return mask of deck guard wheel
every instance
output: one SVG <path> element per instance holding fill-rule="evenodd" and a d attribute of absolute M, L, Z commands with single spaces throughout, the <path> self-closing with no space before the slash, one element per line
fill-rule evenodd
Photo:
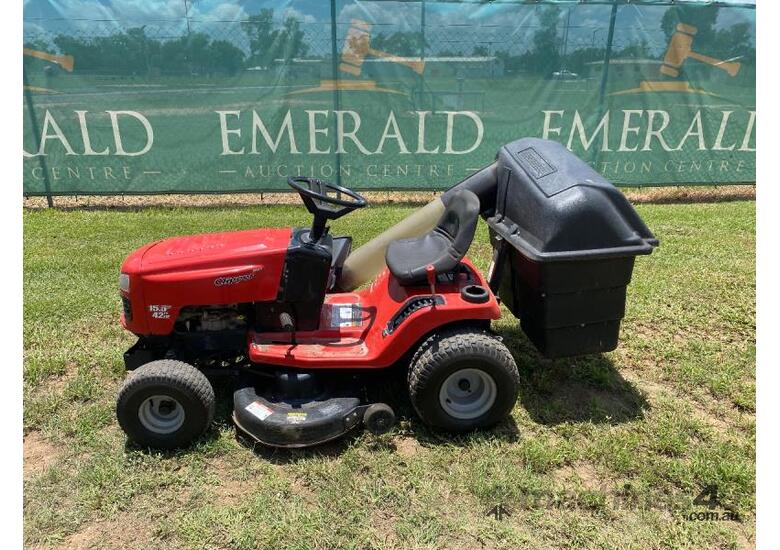
<path fill-rule="evenodd" d="M 493 335 L 476 329 L 462 328 L 433 335 L 423 342 L 411 361 L 408 376 L 408 384 L 410 399 L 419 416 L 429 426 L 454 432 L 465 432 L 493 425 L 507 416 L 516 402 L 519 385 L 519 375 L 514 359 L 505 345 Z"/>
<path fill-rule="evenodd" d="M 367 407 L 363 416 L 363 422 L 366 428 L 372 433 L 376 435 L 380 435 L 389 432 L 395 424 L 396 419 L 395 414 L 392 408 L 386 404 L 382 403 L 376 403 Z"/>
<path fill-rule="evenodd" d="M 146 364 L 135 370 L 122 386 L 117 400 L 116 413 L 120 425 L 130 439 L 142 446 L 160 449 L 171 449 L 188 445 L 208 428 L 214 416 L 215 398 L 213 389 L 207 378 L 194 367 L 184 362 L 172 360 L 158 360 Z"/>

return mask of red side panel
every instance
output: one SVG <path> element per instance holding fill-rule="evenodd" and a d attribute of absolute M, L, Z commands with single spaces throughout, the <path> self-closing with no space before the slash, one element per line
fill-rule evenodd
<path fill-rule="evenodd" d="M 123 317 L 123 326 L 136 334 L 169 334 L 182 307 L 198 305 L 217 305 L 275 300 L 292 231 L 288 228 L 281 228 L 207 234 L 167 239 L 143 247 L 126 258 L 121 271 L 130 275 L 130 291 L 123 295 L 130 300 L 132 311 L 132 321 Z"/>
<path fill-rule="evenodd" d="M 288 335 L 281 333 L 249 333 L 249 355 L 252 362 L 305 368 L 381 368 L 389 366 L 395 362 L 426 334 L 440 326 L 463 320 L 499 319 L 501 311 L 494 295 L 490 292 L 488 302 L 477 304 L 465 301 L 461 296 L 461 288 L 469 284 L 487 285 L 480 274 L 468 260 L 463 262 L 473 270 L 477 280 L 469 283 L 464 273 L 455 283 L 437 285 L 436 292 L 444 299 L 444 304 L 424 307 L 412 313 L 391 332 L 387 332 L 388 323 L 414 296 L 431 295 L 428 287 L 401 287 L 386 269 L 370 287 L 356 292 L 326 295 L 319 331 L 296 332 L 296 345 L 290 345 Z"/>

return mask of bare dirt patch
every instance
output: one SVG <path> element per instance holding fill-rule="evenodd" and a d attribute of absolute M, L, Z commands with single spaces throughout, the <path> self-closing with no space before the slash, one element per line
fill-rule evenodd
<path fill-rule="evenodd" d="M 51 377 L 45 381 L 45 387 L 55 394 L 59 395 L 63 394 L 70 383 L 76 378 L 77 374 L 78 366 L 74 364 L 70 363 L 66 367 L 65 373 L 57 376 Z"/>
<path fill-rule="evenodd" d="M 53 464 L 57 463 L 61 453 L 60 450 L 47 441 L 39 432 L 31 432 L 24 437 L 23 446 L 23 477 L 25 480 L 46 470 Z"/>
<path fill-rule="evenodd" d="M 641 188 L 637 190 L 626 189 L 622 190 L 630 201 L 636 203 L 650 203 L 659 204 L 684 203 L 723 202 L 745 200 L 756 200 L 756 189 L 754 184 L 746 185 L 702 186 L 684 186 Z"/>
<path fill-rule="evenodd" d="M 424 450 L 423 448 L 415 438 L 411 437 L 400 437 L 395 439 L 394 443 L 398 454 L 406 458 L 412 458 Z"/>
<path fill-rule="evenodd" d="M 650 402 L 665 398 L 683 402 L 690 406 L 690 411 L 696 418 L 722 435 L 726 435 L 736 422 L 733 417 L 733 410 L 727 410 L 714 398 L 703 392 L 690 395 L 682 396 L 674 386 L 642 379 L 638 379 L 627 372 L 625 378 L 635 384 L 647 397 Z M 754 414 L 739 413 L 750 418 L 755 418 Z"/>
<path fill-rule="evenodd" d="M 214 486 L 210 491 L 213 496 L 213 501 L 215 505 L 222 507 L 233 507 L 239 505 L 243 501 L 250 496 L 253 490 L 253 483 L 244 479 L 239 479 L 231 476 L 227 473 L 237 471 L 238 466 L 232 463 L 224 457 L 218 457 L 207 461 L 209 471 L 214 472 L 220 472 L 219 477 L 219 485 Z"/>
<path fill-rule="evenodd" d="M 267 473 L 266 469 L 264 474 L 262 469 L 257 469 L 258 464 L 246 464 L 230 460 L 226 457 L 217 457 L 207 461 L 209 472 L 218 472 L 219 484 L 209 486 L 209 493 L 212 497 L 211 501 L 218 507 L 233 508 L 252 500 L 259 482 Z M 285 478 L 286 474 L 282 466 L 271 465 L 272 476 Z M 292 490 L 296 492 L 309 491 L 300 481 L 294 480 Z"/>
<path fill-rule="evenodd" d="M 252 491 L 252 484 L 244 480 L 228 479 L 223 479 L 219 486 L 214 488 L 215 504 L 221 507 L 232 507 L 238 505 L 248 497 Z"/>
<path fill-rule="evenodd" d="M 318 500 L 317 496 L 310 486 L 304 481 L 299 478 L 295 478 L 292 483 L 292 492 L 297 495 L 307 503 L 312 504 L 316 504 Z"/>
<path fill-rule="evenodd" d="M 750 531 L 747 525 L 737 524 L 735 532 L 737 547 L 741 550 L 752 550 L 756 548 L 755 533 Z"/>
<path fill-rule="evenodd" d="M 373 535 L 378 540 L 389 547 L 397 547 L 399 543 L 395 528 L 398 519 L 393 513 L 382 510 L 376 510 L 372 512 L 370 524 L 373 529 Z"/>
<path fill-rule="evenodd" d="M 153 537 L 152 525 L 148 520 L 140 518 L 129 513 L 125 513 L 118 517 L 110 520 L 95 521 L 88 524 L 81 530 L 68 537 L 58 548 L 72 550 L 105 549 L 145 549 L 149 547 Z"/>
<path fill-rule="evenodd" d="M 579 462 L 574 464 L 562 467 L 553 472 L 553 478 L 556 482 L 564 484 L 568 486 L 569 483 L 579 481 L 586 490 L 597 490 L 604 489 L 606 480 L 602 474 L 600 474 L 592 464 L 584 462 Z"/>

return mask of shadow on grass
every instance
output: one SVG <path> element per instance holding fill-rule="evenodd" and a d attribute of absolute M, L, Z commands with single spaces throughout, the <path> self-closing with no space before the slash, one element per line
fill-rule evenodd
<path fill-rule="evenodd" d="M 534 422 L 546 425 L 554 425 L 567 422 L 587 422 L 617 424 L 642 419 L 649 404 L 639 391 L 621 376 L 609 357 L 601 354 L 570 359 L 548 360 L 540 356 L 519 329 L 505 329 L 500 333 L 516 360 L 520 374 L 519 405 L 526 409 Z M 233 429 L 240 444 L 250 449 L 260 458 L 276 464 L 285 464 L 313 458 L 336 458 L 357 442 L 371 450 L 396 450 L 395 436 L 412 437 L 422 446 L 448 445 L 466 447 L 489 441 L 517 442 L 522 436 L 513 418 L 507 418 L 491 429 L 462 434 L 451 434 L 432 429 L 420 422 L 409 400 L 406 384 L 406 369 L 401 365 L 364 375 L 365 402 L 387 402 L 395 411 L 398 424 L 388 436 L 372 436 L 360 426 L 334 440 L 308 448 L 275 448 L 260 444 L 236 427 L 232 420 L 232 384 L 228 381 L 216 382 L 215 389 L 217 406 L 213 423 L 207 432 L 190 448 L 165 452 L 162 456 L 174 456 L 207 446 L 219 439 L 221 433 Z M 129 442 L 126 450 L 143 450 Z"/>
<path fill-rule="evenodd" d="M 424 425 L 415 414 L 406 389 L 406 370 L 401 364 L 385 370 L 364 374 L 364 379 L 366 392 L 365 398 L 366 402 L 383 402 L 389 404 L 396 414 L 397 424 L 389 434 L 375 436 L 360 426 L 334 440 L 308 448 L 276 448 L 262 445 L 236 427 L 236 437 L 239 443 L 252 450 L 256 456 L 276 464 L 286 464 L 314 458 L 335 458 L 357 443 L 372 451 L 396 450 L 395 438 L 398 436 L 414 438 L 421 446 L 452 445 L 464 447 L 487 440 L 517 441 L 520 435 L 514 420 L 509 417 L 491 429 L 462 434 L 450 434 L 431 429 Z"/>
<path fill-rule="evenodd" d="M 649 403 L 633 384 L 623 378 L 608 355 L 600 354 L 564 359 L 549 360 L 540 355 L 519 329 L 501 330 L 501 335 L 515 358 L 519 370 L 521 383 L 518 402 L 524 407 L 535 422 L 546 425 L 554 425 L 567 422 L 586 422 L 616 424 L 637 420 L 644 417 L 644 411 L 649 408 Z"/>
<path fill-rule="evenodd" d="M 399 423 L 394 430 L 385 435 L 375 436 L 358 427 L 338 438 L 315 446 L 304 448 L 276 448 L 267 446 L 257 442 L 237 428 L 236 437 L 239 443 L 252 450 L 255 455 L 274 464 L 289 464 L 313 458 L 337 458 L 358 442 L 370 451 L 389 451 L 393 452 L 397 451 L 396 436 L 404 436 L 414 438 L 421 447 L 430 447 L 444 445 L 467 447 L 486 441 L 500 441 L 514 442 L 520 439 L 520 434 L 513 418 L 508 418 L 491 429 L 456 435 L 434 431 L 418 421 L 405 416 L 399 416 Z"/>
<path fill-rule="evenodd" d="M 530 366 L 521 375 L 521 386 L 519 400 L 534 421 L 546 425 L 552 425 L 568 422 L 587 422 L 617 424 L 642 419 L 649 404 L 639 391 L 621 376 L 610 359 L 602 354 L 596 356 L 565 361 L 541 361 Z"/>

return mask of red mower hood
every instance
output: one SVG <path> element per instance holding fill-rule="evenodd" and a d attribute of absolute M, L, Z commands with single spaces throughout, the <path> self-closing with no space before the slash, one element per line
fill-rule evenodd
<path fill-rule="evenodd" d="M 179 269 L 184 267 L 191 268 L 197 267 L 202 268 L 240 264 L 242 259 L 251 258 L 287 249 L 292 231 L 288 228 L 271 228 L 231 232 L 213 233 L 171 238 L 158 241 L 135 252 L 141 253 L 140 266 L 143 271 L 166 271 Z"/>
<path fill-rule="evenodd" d="M 137 334 L 169 334 L 181 308 L 194 304 L 227 304 L 269 301 L 276 298 L 280 279 L 291 237 L 291 228 L 272 228 L 177 237 L 154 242 L 138 249 L 128 256 L 122 266 L 122 272 L 128 275 L 122 295 L 125 300 L 124 327 Z"/>

